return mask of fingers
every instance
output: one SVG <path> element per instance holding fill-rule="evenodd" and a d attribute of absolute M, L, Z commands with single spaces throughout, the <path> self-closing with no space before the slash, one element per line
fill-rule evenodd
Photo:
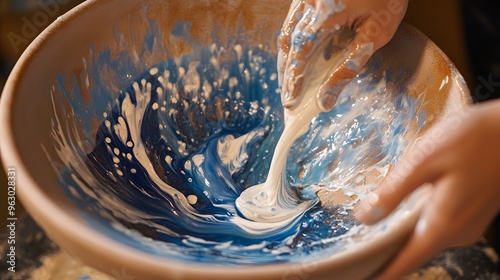
<path fill-rule="evenodd" d="M 426 202 L 419 219 L 408 241 L 395 256 L 387 267 L 378 275 L 376 279 L 399 279 L 410 272 L 445 248 L 451 245 L 449 242 L 452 235 L 455 234 L 449 226 L 451 220 L 440 214 L 442 205 L 443 186 L 446 182 L 441 181 L 430 198 Z"/>
<path fill-rule="evenodd" d="M 461 185 L 452 175 L 448 177 L 438 180 L 433 195 L 426 203 L 420 217 L 411 236 L 408 241 L 396 255 L 388 266 L 377 277 L 377 279 L 399 279 L 413 270 L 434 256 L 441 251 L 451 246 L 464 245 L 468 245 L 477 241 L 482 235 L 496 212 L 486 213 L 474 204 L 470 210 L 466 202 L 471 198 L 459 197 L 457 201 L 453 198 L 453 194 L 457 192 L 457 188 L 464 188 L 468 186 Z"/>
<path fill-rule="evenodd" d="M 440 225 L 446 236 L 443 245 L 452 246 L 460 246 L 473 244 L 481 237 L 498 212 L 498 197 L 487 191 L 476 186 L 481 183 L 473 180 L 468 180 L 471 174 L 464 175 L 453 173 L 448 174 L 439 179 L 434 190 L 434 196 L 429 214 L 437 221 L 435 223 Z"/>
<path fill-rule="evenodd" d="M 359 25 L 352 41 L 347 48 L 339 63 L 324 80 L 322 85 L 318 94 L 318 105 L 324 111 L 328 111 L 332 110 L 338 97 L 344 88 L 361 70 L 372 56 L 374 52 L 388 43 L 395 33 L 401 20 L 396 19 L 385 27 L 381 28 L 379 20 L 372 16 L 370 16 Z M 379 28 L 375 31 L 374 26 Z"/>
<path fill-rule="evenodd" d="M 279 39 L 280 53 L 278 58 L 279 80 L 282 87 L 282 102 L 286 108 L 294 108 L 298 102 L 298 98 L 304 86 L 304 80 L 308 74 L 312 56 L 320 46 L 334 34 L 346 26 L 356 29 L 356 35 L 338 64 L 332 68 L 330 74 L 325 78 L 318 94 L 318 105 L 324 112 L 332 109 L 341 91 L 360 71 L 375 51 L 386 44 L 394 35 L 406 11 L 407 1 L 392 2 L 374 9 L 367 7 L 364 2 L 349 2 L 350 7 L 346 7 L 341 1 L 297 0 L 293 3 Z"/>
<path fill-rule="evenodd" d="M 321 110 L 326 112 L 332 110 L 336 102 L 338 97 L 344 88 L 359 72 L 366 63 L 373 53 L 373 45 L 369 43 L 362 45 L 350 45 L 347 52 L 342 58 L 339 66 L 335 66 L 327 77 L 323 81 L 317 96 L 318 104 Z"/>
<path fill-rule="evenodd" d="M 306 65 L 305 57 L 308 57 L 313 45 L 313 40 L 317 39 L 314 33 L 310 34 L 311 30 L 307 27 L 313 19 L 313 13 L 311 8 L 306 8 L 303 10 L 303 14 L 291 33 L 289 50 L 285 64 L 283 77 L 286 77 L 282 84 L 282 100 L 285 107 L 293 107 L 293 103 L 302 87 L 303 77 L 305 71 Z"/>
<path fill-rule="evenodd" d="M 413 147 L 408 148 L 408 151 L 392 172 L 382 180 L 377 188 L 370 197 L 359 203 L 356 214 L 359 220 L 367 224 L 372 224 L 387 216 L 406 196 L 417 188 L 426 183 L 435 183 L 448 173 L 456 173 L 456 163 L 464 160 L 462 159 L 457 159 L 457 151 L 464 148 L 463 144 L 468 141 L 457 141 L 450 128 L 454 127 L 447 122 L 454 117 L 449 117 L 446 122 L 439 123 L 434 126 L 421 137 Z"/>
<path fill-rule="evenodd" d="M 406 196 L 425 183 L 433 183 L 437 181 L 444 172 L 446 167 L 436 154 L 425 155 L 422 151 L 423 147 L 418 143 L 409 153 L 396 167 L 389 175 L 384 178 L 377 188 L 356 206 L 356 217 L 362 222 L 366 224 L 373 224 L 384 218 L 400 204 Z"/>
<path fill-rule="evenodd" d="M 304 1 L 295 1 L 292 3 L 279 35 L 278 38 L 278 45 L 279 49 L 278 60 L 278 72 L 279 84 L 282 85 L 283 74 L 286 66 L 288 55 L 290 51 L 290 46 L 291 36 L 294 28 L 297 24 L 299 20 L 304 9 Z"/>
<path fill-rule="evenodd" d="M 388 279 L 399 279 L 413 270 L 446 247 L 442 242 L 447 238 L 442 234 L 445 232 L 440 230 L 440 224 L 437 225 L 427 219 L 427 217 L 424 217 L 419 220 L 415 229 L 407 243 L 403 247 L 396 255 L 391 262 L 376 278 L 381 280 Z"/>
<path fill-rule="evenodd" d="M 303 87 L 304 80 L 308 72 L 308 68 L 311 63 L 309 61 L 317 49 L 334 33 L 338 32 L 347 19 L 346 13 L 339 12 L 331 7 L 316 7 L 309 5 L 303 7 L 302 18 L 298 21 L 293 30 L 290 37 L 287 57 L 280 62 L 285 65 L 282 76 L 287 78 L 282 83 L 282 97 L 284 106 L 288 108 L 292 108 L 296 105 L 298 97 Z M 324 28 L 327 23 L 334 26 L 338 26 L 340 29 L 330 28 Z M 321 9 L 328 9 L 327 13 Z"/>

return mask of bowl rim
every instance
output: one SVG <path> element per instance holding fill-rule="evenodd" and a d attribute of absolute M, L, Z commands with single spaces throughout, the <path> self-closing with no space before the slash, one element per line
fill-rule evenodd
<path fill-rule="evenodd" d="M 102 269 L 108 265 L 99 266 L 96 262 L 106 261 L 115 267 L 124 267 L 131 271 L 137 271 L 150 270 L 150 273 L 161 275 L 177 275 L 181 276 L 194 274 L 207 276 L 228 277 L 257 277 L 261 275 L 282 275 L 290 271 L 290 267 L 297 264 L 293 262 L 270 264 L 239 266 L 216 265 L 208 263 L 189 262 L 151 255 L 116 241 L 89 227 L 83 222 L 75 219 L 42 190 L 42 186 L 32 177 L 27 167 L 23 164 L 13 132 L 15 128 L 11 126 L 14 104 L 16 100 L 16 91 L 20 83 L 23 72 L 31 64 L 38 54 L 39 50 L 44 48 L 46 42 L 70 25 L 72 20 L 93 9 L 98 9 L 99 5 L 106 1 L 87 0 L 63 15 L 59 17 L 36 37 L 19 58 L 7 80 L 0 101 L 0 131 L 4 132 L 0 143 L 1 159 L 6 171 L 11 167 L 16 168 L 17 186 L 16 194 L 28 212 L 35 220 L 62 249 L 72 247 L 78 249 L 85 262 L 92 258 L 97 259 L 92 265 Z M 407 231 L 411 230 L 417 221 L 420 210 L 416 209 L 407 218 L 403 220 L 400 228 L 381 235 L 359 244 L 363 246 L 366 250 L 357 250 L 347 249 L 322 260 L 314 260 L 315 267 L 320 270 L 327 270 L 356 260 L 358 256 L 371 250 L 375 252 L 392 241 L 396 237 L 400 235 L 402 230 Z M 419 30 L 404 24 L 404 28 L 425 37 Z M 453 64 L 441 50 L 441 54 L 454 70 Z"/>

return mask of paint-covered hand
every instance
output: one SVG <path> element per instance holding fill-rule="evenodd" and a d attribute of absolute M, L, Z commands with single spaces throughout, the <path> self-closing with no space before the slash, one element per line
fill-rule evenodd
<path fill-rule="evenodd" d="M 398 166 L 385 178 L 374 192 L 357 206 L 357 218 L 367 224 L 375 223 L 389 214 L 409 194 L 424 183 L 431 183 L 433 192 L 429 200 L 425 202 L 420 218 L 409 240 L 379 277 L 379 279 L 398 279 L 404 274 L 409 272 L 442 250 L 451 246 L 471 244 L 479 239 L 500 210 L 500 101 L 490 101 L 447 119 L 432 128 L 411 148 Z"/>
<path fill-rule="evenodd" d="M 278 39 L 279 50 L 278 63 L 279 80 L 282 87 L 282 100 L 285 108 L 293 108 L 297 105 L 299 96 L 304 85 L 304 79 L 313 65 L 310 61 L 313 54 L 317 51 L 323 51 L 327 57 L 332 45 L 327 43 L 333 36 L 344 28 L 348 28 L 356 33 L 345 49 L 344 53 L 329 71 L 322 83 L 318 97 L 318 104 L 323 111 L 328 111 L 332 109 L 340 92 L 358 73 L 374 52 L 387 43 L 394 35 L 406 11 L 408 4 L 408 0 L 294 0 L 291 6 Z M 318 50 L 321 46 L 326 46 L 325 50 Z"/>

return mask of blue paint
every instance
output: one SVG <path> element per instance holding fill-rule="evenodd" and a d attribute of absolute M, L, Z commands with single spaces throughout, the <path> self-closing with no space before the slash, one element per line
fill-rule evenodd
<path fill-rule="evenodd" d="M 124 55 L 117 61 L 112 60 L 108 50 L 101 51 L 97 60 L 117 69 L 119 76 L 117 84 L 123 86 L 119 96 L 111 91 L 97 69 L 87 69 L 95 83 L 91 91 L 93 98 L 89 106 L 83 103 L 74 77 L 62 75 L 58 77 L 55 102 L 67 102 L 83 128 L 85 140 L 92 148 L 87 150 L 63 145 L 60 152 L 72 160 L 59 170 L 61 187 L 82 211 L 82 215 L 92 227 L 115 240 L 149 254 L 186 261 L 230 265 L 250 265 L 294 261 L 331 255 L 350 246 L 350 236 L 346 235 L 357 223 L 341 205 L 333 207 L 316 206 L 290 224 L 266 234 L 252 234 L 235 223 L 234 201 L 244 189 L 265 181 L 275 145 L 283 129 L 283 113 L 276 76 L 276 57 L 257 47 L 243 47 L 241 60 L 237 60 L 235 51 L 228 49 L 220 53 L 220 46 L 216 44 L 195 51 L 180 58 L 170 59 L 155 66 L 156 71 L 133 75 L 133 61 Z M 373 60 L 356 81 L 350 84 L 339 98 L 338 105 L 332 112 L 318 116 L 311 125 L 308 133 L 296 142 L 289 156 L 286 176 L 294 187 L 305 187 L 300 195 L 311 198 L 316 187 L 352 187 L 356 178 L 373 166 L 381 168 L 398 160 L 407 144 L 401 136 L 409 130 L 409 122 L 414 118 L 418 101 L 404 95 L 406 89 L 401 80 L 385 78 L 394 77 L 394 73 L 376 76 L 370 74 L 380 66 Z M 233 137 L 242 137 L 252 134 L 239 154 L 247 154 L 247 159 L 223 163 L 218 146 Z M 135 108 L 139 111 L 140 141 L 127 146 L 133 139 L 131 132 L 133 120 L 127 119 L 125 127 L 128 133 L 125 139 L 113 128 Z M 200 78 L 197 89 L 189 89 L 189 68 Z M 144 165 L 136 150 L 139 143 L 144 145 L 149 166 Z M 198 200 L 191 205 L 183 205 L 178 198 L 193 196 Z M 91 137 L 92 117 L 96 118 L 99 124 L 95 138 Z M 190 26 L 179 23 L 173 33 L 183 31 Z M 147 49 L 153 49 L 150 32 L 145 43 Z M 166 184 L 176 189 L 175 195 L 165 189 Z M 221 64 L 217 67 L 210 61 L 213 57 Z M 166 82 L 176 85 L 177 90 L 167 87 Z M 355 108 L 360 112 L 354 116 L 348 116 Z M 209 84 L 212 90 L 202 89 L 204 84 Z M 66 138 L 77 137 L 66 131 Z M 55 130 L 61 129 L 61 124 L 53 126 Z M 201 163 L 195 164 L 199 158 L 204 158 Z M 163 84 L 159 76 L 166 77 Z M 381 119 L 379 112 L 386 112 Z M 146 90 L 149 82 L 152 90 Z M 158 176 L 160 183 L 151 175 Z M 395 89 L 389 94 L 387 88 Z"/>
<path fill-rule="evenodd" d="M 176 21 L 175 26 L 172 31 L 171 34 L 175 36 L 179 36 L 183 37 L 184 36 L 187 34 L 189 34 L 192 24 L 191 22 L 180 21 Z"/>

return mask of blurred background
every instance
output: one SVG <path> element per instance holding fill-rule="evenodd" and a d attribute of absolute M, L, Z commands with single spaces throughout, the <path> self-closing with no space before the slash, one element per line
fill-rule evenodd
<path fill-rule="evenodd" d="M 439 46 L 455 64 L 465 78 L 469 87 L 474 101 L 481 102 L 500 96 L 500 16 L 500 1 L 494 0 L 463 0 L 459 1 L 449 0 L 422 0 L 410 1 L 410 6 L 405 20 L 418 28 Z M 61 14 L 84 1 L 81 0 L 0 0 L 0 93 L 12 68 L 23 51 L 38 34 Z M 6 188 L 7 184 L 4 172 L 0 172 L 0 218 L 2 222 L 6 220 L 7 209 Z M 499 250 L 500 231 L 498 220 L 491 228 L 487 235 L 489 241 Z M 17 215 L 21 214 L 22 210 L 17 208 Z"/>

